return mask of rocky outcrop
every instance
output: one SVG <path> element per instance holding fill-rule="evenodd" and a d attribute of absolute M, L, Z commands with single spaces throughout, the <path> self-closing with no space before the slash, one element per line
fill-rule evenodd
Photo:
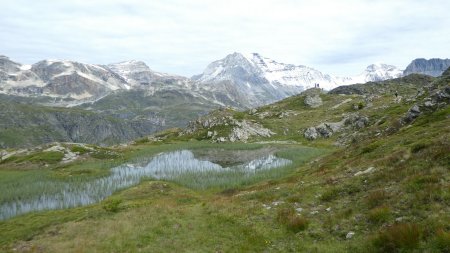
<path fill-rule="evenodd" d="M 314 140 L 320 137 L 325 138 L 329 138 L 334 134 L 342 131 L 346 129 L 350 129 L 355 130 L 368 126 L 369 122 L 369 118 L 365 116 L 362 116 L 358 114 L 350 114 L 344 116 L 342 120 L 338 122 L 327 122 L 321 123 L 316 126 L 307 128 L 304 132 L 304 137 L 309 140 Z"/>
<path fill-rule="evenodd" d="M 275 133 L 266 128 L 262 127 L 260 124 L 256 123 L 249 122 L 245 120 L 244 120 L 240 122 L 239 121 L 235 122 L 235 126 L 232 130 L 228 138 L 231 142 L 239 141 L 243 141 L 246 142 L 250 137 L 254 136 L 269 137 L 275 134 Z"/>
<path fill-rule="evenodd" d="M 245 120 L 238 120 L 229 115 L 224 115 L 220 116 L 211 116 L 202 117 L 194 121 L 191 121 L 188 126 L 180 135 L 193 134 L 200 130 L 207 130 L 204 138 L 209 139 L 215 142 L 223 142 L 228 141 L 232 142 L 241 141 L 246 142 L 252 137 L 270 137 L 275 134 L 275 133 L 256 122 Z M 225 128 L 231 127 L 231 131 L 227 132 L 220 131 L 218 130 Z"/>
<path fill-rule="evenodd" d="M 414 104 L 405 114 L 400 120 L 403 125 L 411 123 L 424 112 L 430 112 L 434 111 L 439 108 L 447 106 L 450 104 L 450 86 L 446 86 L 439 89 L 437 89 L 431 92 L 431 95 L 423 99 L 422 103 L 418 104 Z"/>
<path fill-rule="evenodd" d="M 309 107 L 314 108 L 320 107 L 322 104 L 323 103 L 322 100 L 319 95 L 315 94 L 317 95 L 307 95 L 304 100 L 304 104 Z"/>
<path fill-rule="evenodd" d="M 314 140 L 318 138 L 319 134 L 317 130 L 316 131 L 316 127 L 310 127 L 306 129 L 304 133 L 304 137 L 309 140 Z"/>
<path fill-rule="evenodd" d="M 402 118 L 403 123 L 409 123 L 413 121 L 416 118 L 422 113 L 418 105 L 415 105 L 411 107 L 403 118 L 403 120 Z"/>
<path fill-rule="evenodd" d="M 443 59 L 435 58 L 427 60 L 422 58 L 420 58 L 412 61 L 407 67 L 404 71 L 404 75 L 408 75 L 414 73 L 416 73 L 428 75 L 436 77 L 441 75 L 446 69 L 450 67 L 450 59 Z"/>

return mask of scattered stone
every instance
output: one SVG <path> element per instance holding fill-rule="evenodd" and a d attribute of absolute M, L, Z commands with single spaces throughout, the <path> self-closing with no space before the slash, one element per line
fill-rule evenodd
<path fill-rule="evenodd" d="M 272 202 L 273 207 L 274 206 L 277 206 L 284 203 L 284 201 L 276 201 Z"/>
<path fill-rule="evenodd" d="M 316 210 L 309 213 L 312 215 L 314 215 L 320 212 Z"/>
<path fill-rule="evenodd" d="M 345 126 L 349 126 L 356 129 L 360 129 L 369 125 L 369 118 L 365 116 L 362 116 L 358 114 L 350 114 L 345 117 L 344 118 L 344 124 Z"/>
<path fill-rule="evenodd" d="M 261 205 L 267 210 L 270 210 L 272 207 L 269 205 L 265 204 Z"/>
<path fill-rule="evenodd" d="M 370 173 L 374 171 L 376 169 L 373 167 L 369 167 L 369 168 L 363 171 L 360 171 L 354 174 L 354 176 L 358 176 Z"/>
<path fill-rule="evenodd" d="M 331 211 L 331 207 L 329 207 L 325 209 L 327 210 L 325 211 L 330 212 Z"/>
<path fill-rule="evenodd" d="M 349 231 L 346 236 L 346 239 L 351 239 L 355 234 L 355 232 L 351 231 Z"/>
<path fill-rule="evenodd" d="M 259 119 L 264 119 L 264 118 L 272 116 L 272 113 L 270 112 L 264 111 L 266 112 L 259 113 L 258 115 Z"/>
<path fill-rule="evenodd" d="M 61 146 L 59 144 L 54 146 L 53 146 L 44 150 L 44 152 L 50 152 L 54 151 L 59 152 L 64 152 L 65 148 Z"/>
<path fill-rule="evenodd" d="M 436 104 L 431 101 L 425 101 L 424 104 L 425 107 L 434 107 L 435 105 Z"/>
<path fill-rule="evenodd" d="M 315 95 L 311 96 L 312 95 L 307 95 L 304 100 L 304 104 L 312 108 L 316 108 L 322 105 L 323 104 L 322 100 L 319 95 Z"/>
<path fill-rule="evenodd" d="M 295 211 L 299 213 L 303 211 L 303 208 L 299 207 L 294 209 L 297 210 Z"/>

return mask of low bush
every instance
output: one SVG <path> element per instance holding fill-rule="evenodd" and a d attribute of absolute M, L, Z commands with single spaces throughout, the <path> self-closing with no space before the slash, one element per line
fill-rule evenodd
<path fill-rule="evenodd" d="M 372 239 L 372 245 L 376 252 L 409 252 L 419 247 L 421 236 L 421 231 L 418 225 L 414 224 L 396 224 L 380 232 L 377 236 Z"/>
<path fill-rule="evenodd" d="M 73 146 L 70 148 L 71 152 L 78 153 L 82 155 L 87 153 L 91 151 L 90 150 L 84 147 L 80 146 Z"/>
<path fill-rule="evenodd" d="M 277 217 L 278 222 L 282 224 L 289 230 L 296 233 L 304 230 L 308 227 L 309 223 L 308 219 L 305 218 L 298 215 L 293 208 L 282 208 L 278 210 Z"/>
<path fill-rule="evenodd" d="M 369 211 L 368 216 L 367 214 L 368 221 L 374 224 L 380 224 L 388 221 L 391 215 L 391 211 L 389 207 L 383 206 L 379 207 L 377 207 Z"/>
<path fill-rule="evenodd" d="M 413 153 L 417 153 L 422 150 L 429 146 L 429 144 L 423 143 L 418 143 L 414 144 L 411 148 L 411 152 Z"/>
<path fill-rule="evenodd" d="M 338 196 L 339 192 L 340 191 L 336 188 L 332 188 L 327 190 L 320 196 L 320 200 L 323 201 L 327 202 L 332 200 L 336 198 Z"/>
<path fill-rule="evenodd" d="M 381 145 L 377 143 L 373 143 L 373 144 L 368 145 L 363 148 L 362 147 L 361 154 L 371 153 L 372 152 L 380 146 Z"/>
<path fill-rule="evenodd" d="M 387 195 L 385 191 L 383 190 L 377 190 L 373 192 L 372 192 L 367 196 L 366 201 L 369 208 L 373 208 L 378 206 L 382 204 L 385 200 L 387 197 Z"/>
<path fill-rule="evenodd" d="M 437 232 L 433 242 L 435 248 L 440 252 L 450 253 L 450 232 L 447 232 L 442 229 Z"/>
<path fill-rule="evenodd" d="M 120 205 L 122 202 L 122 200 L 120 199 L 111 199 L 106 201 L 105 201 L 102 206 L 104 210 L 115 213 L 119 211 L 120 209 Z"/>

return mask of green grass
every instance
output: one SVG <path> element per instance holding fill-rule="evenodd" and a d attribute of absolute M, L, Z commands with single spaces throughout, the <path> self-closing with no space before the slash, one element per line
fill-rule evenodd
<path fill-rule="evenodd" d="M 415 94 L 418 86 L 410 82 L 425 83 L 433 78 L 412 76 L 380 85 L 384 90 L 368 104 L 362 96 L 352 95 L 337 96 L 328 94 L 321 95 L 325 105 L 316 109 L 306 108 L 303 102 L 303 95 L 295 96 L 258 109 L 258 113 L 269 112 L 273 115 L 263 119 L 245 112 L 236 113 L 236 118 L 256 121 L 278 134 L 270 138 L 253 137 L 249 142 L 294 140 L 301 145 L 281 145 L 254 143 L 232 143 L 214 144 L 201 140 L 207 129 L 203 129 L 192 136 L 178 136 L 179 130 L 171 130 L 160 134 L 161 142 L 143 141 L 130 146 L 113 148 L 116 157 L 100 156 L 96 159 L 86 154 L 86 160 L 66 165 L 54 164 L 47 169 L 18 171 L 5 169 L 10 163 L 1 164 L 0 183 L 12 181 L 30 183 L 33 178 L 64 181 L 74 177 L 82 180 L 103 176 L 111 166 L 125 162 L 138 161 L 159 153 L 182 149 L 188 149 L 200 152 L 205 149 L 217 149 L 225 152 L 236 150 L 254 150 L 269 146 L 278 148 L 277 155 L 294 161 L 293 165 L 277 170 L 270 170 L 250 178 L 238 173 L 184 175 L 169 182 L 147 180 L 136 186 L 119 192 L 100 203 L 85 207 L 23 215 L 0 223 L 0 249 L 7 252 L 14 248 L 27 247 L 47 252 L 221 252 L 449 252 L 450 211 L 449 136 L 449 107 L 432 112 L 425 112 L 410 125 L 400 125 L 398 119 L 414 104 L 406 99 Z M 335 122 L 342 119 L 342 113 L 356 113 L 369 117 L 371 124 L 366 128 L 358 130 L 349 146 L 337 147 L 333 145 L 347 130 L 326 139 L 307 141 L 302 137 L 302 129 L 323 122 Z M 388 90 L 395 86 L 394 82 L 403 84 L 400 91 L 406 100 L 396 104 Z M 232 110 L 214 112 L 214 116 L 234 115 Z M 374 166 L 373 172 L 356 176 L 356 172 L 362 171 Z M 348 98 L 353 100 L 335 109 L 330 108 Z M 278 115 L 289 110 L 298 113 L 282 118 Z M 350 106 L 361 102 L 366 106 L 356 111 Z M 345 239 L 350 230 L 355 233 L 351 239 Z M 220 127 L 225 133 L 230 128 Z M 369 89 L 375 92 L 375 85 Z"/>

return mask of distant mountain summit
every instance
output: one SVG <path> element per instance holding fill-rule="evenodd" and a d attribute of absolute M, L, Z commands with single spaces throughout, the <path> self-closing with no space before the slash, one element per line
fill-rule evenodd
<path fill-rule="evenodd" d="M 253 107 L 269 103 L 297 94 L 306 89 L 313 87 L 317 84 L 322 88 L 329 90 L 338 86 L 356 83 L 363 83 L 371 81 L 379 81 L 403 76 L 402 71 L 395 66 L 384 64 L 374 64 L 367 67 L 365 71 L 358 75 L 353 77 L 339 77 L 323 73 L 313 68 L 306 66 L 281 63 L 256 53 L 249 54 L 233 53 L 220 60 L 213 62 L 207 66 L 203 73 L 192 77 L 193 80 L 220 92 L 220 89 L 232 90 L 234 93 L 229 93 L 230 99 L 235 101 L 242 98 L 246 101 L 238 101 L 239 103 L 244 104 L 248 107 Z"/>
<path fill-rule="evenodd" d="M 423 58 L 419 58 L 414 60 L 405 68 L 404 75 L 407 75 L 412 73 L 416 73 L 428 75 L 436 77 L 442 75 L 443 72 L 450 67 L 450 59 L 445 59 L 433 58 L 428 60 Z"/>
<path fill-rule="evenodd" d="M 161 81 L 172 80 L 176 79 L 181 80 L 188 79 L 183 77 L 160 72 L 154 71 L 143 62 L 141 61 L 132 60 L 116 63 L 106 65 L 110 70 L 116 73 L 124 79 L 131 87 L 138 88 L 142 86 L 147 86 L 154 82 Z"/>
<path fill-rule="evenodd" d="M 386 64 L 378 63 L 376 64 L 372 64 L 367 67 L 360 75 L 353 77 L 349 79 L 354 83 L 363 83 L 377 81 L 382 81 L 384 80 L 398 78 L 403 76 L 403 71 L 398 68 L 395 66 Z"/>

